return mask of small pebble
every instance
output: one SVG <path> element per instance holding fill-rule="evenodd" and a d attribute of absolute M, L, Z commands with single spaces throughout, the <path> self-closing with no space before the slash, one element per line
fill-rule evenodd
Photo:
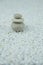
<path fill-rule="evenodd" d="M 14 18 L 17 19 L 21 19 L 22 17 L 22 15 L 20 14 L 15 14 Z"/>

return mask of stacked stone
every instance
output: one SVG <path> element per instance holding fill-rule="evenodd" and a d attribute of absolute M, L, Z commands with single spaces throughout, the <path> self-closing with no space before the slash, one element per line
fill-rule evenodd
<path fill-rule="evenodd" d="M 23 23 L 24 19 L 23 19 L 21 14 L 15 14 L 14 19 L 13 17 L 12 27 L 14 31 L 18 32 L 22 32 L 24 29 L 24 21 Z"/>

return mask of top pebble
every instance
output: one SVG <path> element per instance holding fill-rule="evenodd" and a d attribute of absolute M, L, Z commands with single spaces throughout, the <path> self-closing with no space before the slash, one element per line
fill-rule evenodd
<path fill-rule="evenodd" d="M 15 19 L 21 19 L 22 17 L 22 15 L 20 14 L 15 14 L 14 18 L 15 16 Z"/>

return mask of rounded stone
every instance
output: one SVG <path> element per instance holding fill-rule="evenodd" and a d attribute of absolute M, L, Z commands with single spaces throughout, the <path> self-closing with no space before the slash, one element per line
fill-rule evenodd
<path fill-rule="evenodd" d="M 22 22 L 23 23 L 18 23 L 12 22 L 12 26 L 11 24 L 13 30 L 17 32 L 22 32 L 24 29 L 24 23 Z"/>
<path fill-rule="evenodd" d="M 16 18 L 14 19 L 21 19 L 22 17 L 22 15 L 17 13 L 17 15 L 16 13 L 14 17 Z"/>

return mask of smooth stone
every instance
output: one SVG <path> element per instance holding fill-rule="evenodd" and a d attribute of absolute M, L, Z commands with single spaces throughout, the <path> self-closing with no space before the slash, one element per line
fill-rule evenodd
<path fill-rule="evenodd" d="M 20 14 L 15 14 L 14 18 L 17 19 L 21 19 L 22 17 L 22 15 Z"/>
<path fill-rule="evenodd" d="M 24 23 L 23 22 L 21 23 L 16 23 L 12 22 L 12 26 L 11 24 L 13 30 L 17 32 L 22 32 L 24 29 Z"/>
<path fill-rule="evenodd" d="M 22 18 L 20 19 L 14 19 L 11 21 L 16 22 L 23 22 L 25 20 Z"/>

